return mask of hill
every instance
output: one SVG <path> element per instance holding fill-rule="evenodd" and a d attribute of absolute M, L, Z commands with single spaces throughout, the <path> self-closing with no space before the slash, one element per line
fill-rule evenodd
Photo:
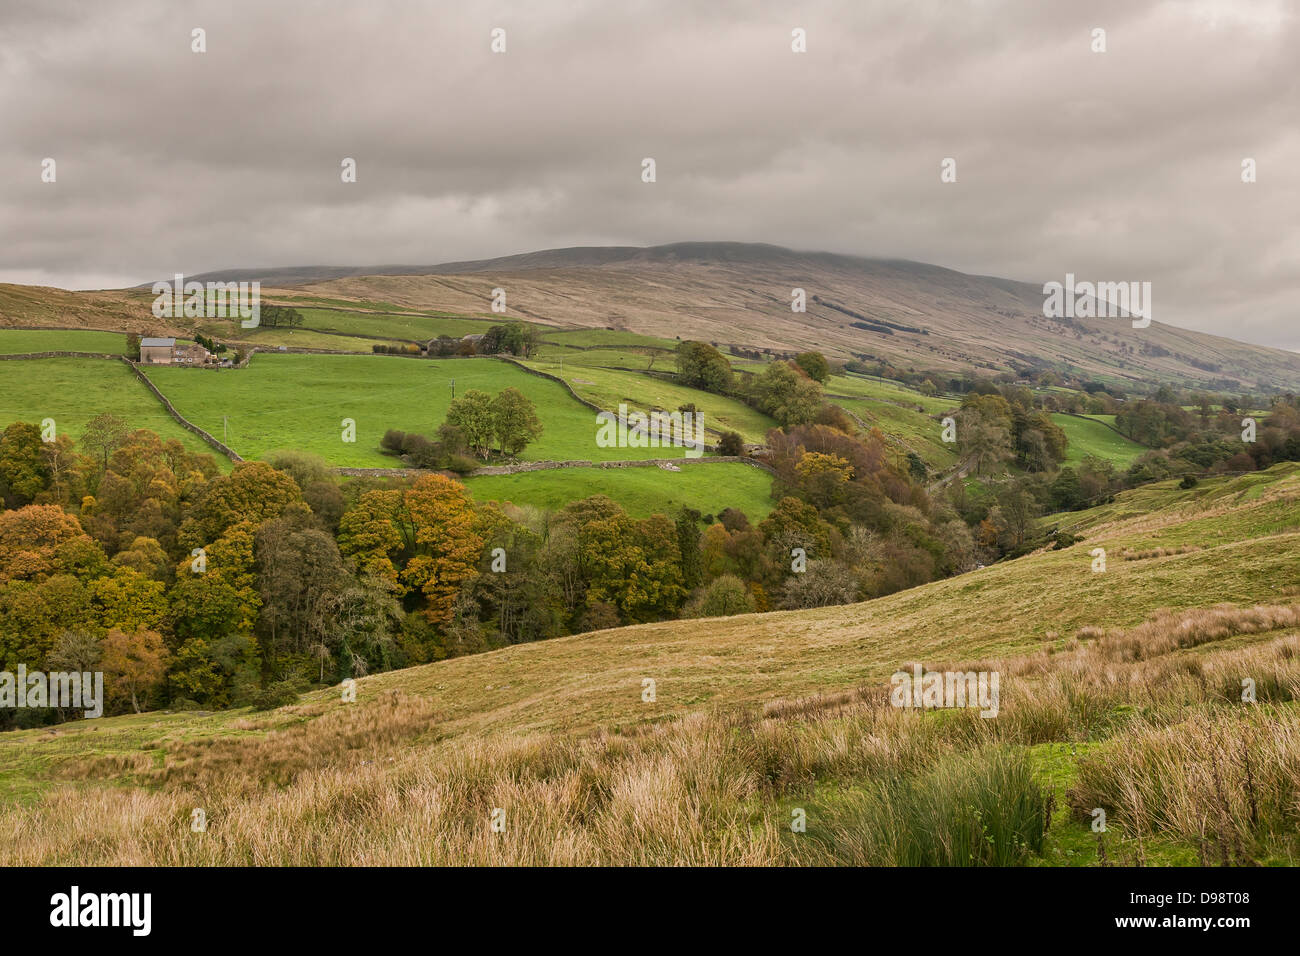
<path fill-rule="evenodd" d="M 1126 319 L 1045 319 L 1041 285 L 963 273 L 923 263 L 798 251 L 758 244 L 711 242 L 648 247 L 585 247 L 541 251 L 496 259 L 423 266 L 320 267 L 230 270 L 189 277 L 200 281 L 261 280 L 264 298 L 312 307 L 398 313 L 428 312 L 468 318 L 495 318 L 489 310 L 494 287 L 507 290 L 507 315 L 553 327 L 627 330 L 671 339 L 686 337 L 773 351 L 820 349 L 840 359 L 863 354 L 901 366 L 940 370 L 1046 368 L 1075 372 L 1144 391 L 1154 382 L 1233 391 L 1300 389 L 1300 356 L 1186 330 L 1156 320 L 1147 329 L 1133 329 Z M 15 326 L 49 325 L 142 330 L 160 324 L 148 314 L 150 297 L 146 289 L 83 293 L 0 285 L 0 323 Z M 807 311 L 791 312 L 791 289 L 806 290 Z M 167 331 L 185 331 L 187 320 L 173 320 Z M 349 334 L 365 336 L 352 320 Z"/>
<path fill-rule="evenodd" d="M 0 826 L 32 836 L 0 849 L 2 863 L 323 864 L 482 862 L 537 863 L 1090 863 L 1297 862 L 1300 599 L 1295 576 L 1300 538 L 1300 466 L 1283 463 L 1263 473 L 1211 480 L 1184 492 L 1169 482 L 1120 495 L 1113 503 L 1071 517 L 1083 541 L 861 604 L 815 610 L 647 624 L 523 645 L 362 679 L 353 704 L 326 690 L 271 712 L 153 713 L 12 733 L 0 740 Z M 913 664 L 1002 674 L 1001 713 L 988 720 L 969 708 L 924 713 L 888 706 L 884 681 Z M 1094 807 L 1110 815 L 1105 834 L 1089 832 Z M 1104 573 L 1091 570 L 1096 547 L 1110 554 Z M 206 831 L 191 831 L 195 809 L 204 810 Z M 1243 675 L 1257 699 L 1243 702 Z M 806 833 L 790 828 L 805 813 Z"/>

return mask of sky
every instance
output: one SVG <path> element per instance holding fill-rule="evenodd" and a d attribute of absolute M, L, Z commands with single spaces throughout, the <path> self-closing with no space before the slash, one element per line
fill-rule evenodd
<path fill-rule="evenodd" d="M 843 0 L 839 2 L 498 0 L 217 0 L 0 0 L 0 281 L 101 289 L 218 269 L 302 265 L 432 264 L 578 245 L 644 245 L 693 240 L 761 241 L 798 249 L 920 260 L 968 272 L 1031 281 L 1151 281 L 1155 320 L 1300 351 L 1300 0 Z M 956 182 L 942 182 L 942 161 L 955 159 Z M 356 182 L 343 182 L 342 161 L 356 160 Z M 642 182 L 643 159 L 655 159 L 655 182 Z M 793 51 L 793 30 L 804 30 L 807 52 Z M 1242 182 L 1245 159 L 1254 159 L 1256 182 Z M 505 52 L 492 51 L 495 29 L 504 30 Z M 194 30 L 203 29 L 206 52 L 194 52 Z"/>

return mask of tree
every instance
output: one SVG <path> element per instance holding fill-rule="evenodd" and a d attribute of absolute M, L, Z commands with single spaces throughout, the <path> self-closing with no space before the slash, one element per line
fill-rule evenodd
<path fill-rule="evenodd" d="M 257 531 L 256 546 L 259 592 L 263 602 L 257 629 L 265 639 L 263 646 L 268 660 L 274 664 L 282 654 L 305 654 L 313 644 L 330 642 L 339 605 L 337 599 L 349 582 L 337 545 L 330 535 L 306 523 L 301 515 L 293 514 L 265 522 Z"/>
<path fill-rule="evenodd" d="M 104 561 L 103 554 L 83 530 L 77 518 L 55 505 L 29 505 L 19 509 L 0 512 L 0 582 L 18 579 L 40 580 L 49 575 L 61 572 L 74 573 L 84 567 L 91 567 Z"/>
<path fill-rule="evenodd" d="M 853 477 L 853 467 L 847 460 L 837 455 L 806 451 L 799 460 L 795 470 L 799 483 L 799 489 L 804 499 L 820 509 L 826 509 L 843 502 L 846 487 Z"/>
<path fill-rule="evenodd" d="M 492 397 L 480 390 L 470 389 L 462 396 L 452 401 L 446 414 L 446 423 L 458 429 L 463 435 L 468 447 L 485 460 L 490 454 L 496 429 L 493 401 Z"/>
<path fill-rule="evenodd" d="M 676 360 L 678 379 L 682 384 L 721 394 L 725 393 L 731 389 L 733 374 L 729 361 L 717 349 L 706 343 L 697 341 L 684 341 L 677 347 Z"/>
<path fill-rule="evenodd" d="M 628 622 L 644 622 L 672 613 L 680 604 L 686 593 L 681 581 L 681 565 L 675 526 L 663 514 L 640 520 L 631 518 L 620 510 L 617 514 L 588 523 L 579 531 L 579 547 L 588 582 L 587 602 L 589 607 L 600 602 L 612 603 Z"/>
<path fill-rule="evenodd" d="M 494 432 L 501 452 L 508 455 L 518 455 L 529 444 L 542 434 L 543 428 L 532 402 L 516 388 L 510 387 L 500 392 L 493 400 L 491 408 Z"/>
<path fill-rule="evenodd" d="M 681 568 L 682 584 L 685 589 L 692 590 L 699 585 L 702 577 L 702 559 L 700 547 L 701 537 L 698 525 L 702 516 L 697 510 L 683 507 L 678 513 L 676 520 L 677 543 L 681 559 Z"/>
<path fill-rule="evenodd" d="M 108 690 L 110 697 L 120 700 L 128 699 L 135 713 L 141 713 L 140 698 L 145 698 L 162 683 L 166 670 L 168 655 L 161 633 L 141 628 L 129 634 L 117 629 L 111 629 L 103 640 L 102 668 L 109 679 Z"/>
<path fill-rule="evenodd" d="M 778 361 L 768 365 L 754 381 L 751 387 L 751 400 L 758 409 L 771 416 L 783 427 L 808 424 L 815 420 L 822 404 L 822 391 L 819 385 L 786 362 Z"/>
<path fill-rule="evenodd" d="M 80 439 L 80 446 L 97 458 L 101 470 L 107 470 L 109 459 L 118 448 L 125 444 L 131 430 L 127 422 L 117 416 L 107 413 L 101 413 L 87 423 Z"/>
<path fill-rule="evenodd" d="M 254 461 L 238 463 L 229 475 L 219 477 L 208 483 L 193 510 L 182 526 L 180 544 L 187 549 L 204 546 L 214 541 L 233 525 L 246 521 L 256 524 L 281 515 L 290 504 L 301 501 L 301 493 L 293 478 L 264 462 Z"/>
<path fill-rule="evenodd" d="M 405 592 L 395 560 L 405 545 L 414 546 L 413 538 L 405 542 L 401 530 L 399 514 L 404 508 L 401 492 L 393 490 L 375 490 L 364 493 L 357 503 L 345 512 L 340 522 L 338 539 L 341 552 L 355 561 L 360 572 L 381 579 L 392 593 L 400 594 Z"/>
<path fill-rule="evenodd" d="M 810 378 L 819 383 L 825 383 L 830 376 L 830 366 L 824 355 L 817 351 L 807 351 L 796 355 L 794 361 Z"/>
<path fill-rule="evenodd" d="M 13 508 L 29 504 L 48 487 L 50 476 L 48 465 L 42 451 L 43 444 L 40 427 L 24 422 L 13 422 L 0 435 L 0 495 L 8 507 Z"/>
<path fill-rule="evenodd" d="M 721 617 L 753 612 L 755 608 L 754 599 L 740 578 L 731 574 L 723 574 L 710 583 L 699 597 L 689 605 L 685 613 L 690 616 L 709 617 Z"/>
<path fill-rule="evenodd" d="M 401 573 L 402 580 L 422 594 L 426 601 L 425 616 L 436 625 L 450 621 L 456 596 L 464 585 L 478 574 L 478 563 L 485 541 L 480 522 L 472 501 L 462 484 L 437 474 L 423 476 L 404 494 L 404 504 L 412 527 L 415 553 Z"/>
<path fill-rule="evenodd" d="M 718 454 L 724 456 L 738 457 L 744 455 L 744 438 L 736 431 L 727 431 L 721 435 L 718 447 Z"/>

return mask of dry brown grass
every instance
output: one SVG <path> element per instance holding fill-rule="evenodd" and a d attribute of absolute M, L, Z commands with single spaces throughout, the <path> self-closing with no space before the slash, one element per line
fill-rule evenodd
<path fill-rule="evenodd" d="M 1288 634 L 1228 647 L 1225 637 L 1294 628 L 1296 608 L 1290 605 L 1158 614 L 1135 628 L 1066 650 L 1042 650 L 953 668 L 1001 671 L 1002 713 L 988 721 L 968 709 L 923 714 L 891 708 L 882 686 L 694 713 L 678 719 L 582 736 L 507 733 L 439 739 L 437 711 L 427 699 L 394 692 L 354 704 L 324 702 L 302 705 L 244 725 L 242 733 L 191 741 L 121 758 L 79 760 L 62 771 L 65 782 L 33 805 L 0 809 L 0 828 L 26 837 L 5 843 L 0 860 L 4 864 L 324 865 L 365 864 L 646 864 L 735 865 L 924 859 L 965 850 L 931 846 L 906 828 L 887 843 L 845 841 L 863 819 L 893 819 L 889 806 L 927 819 L 974 786 L 993 786 L 1006 748 L 1052 741 L 1111 739 L 1124 742 L 1085 765 L 1075 803 L 1108 806 L 1135 831 L 1200 841 L 1237 863 L 1278 842 L 1271 834 L 1298 800 L 1295 713 L 1275 709 L 1300 695 L 1300 638 Z M 807 842 L 790 838 L 787 805 L 830 784 L 864 789 Z M 1253 816 L 1241 782 L 1241 741 L 1250 740 L 1251 773 L 1261 788 Z M 1258 681 L 1261 704 L 1253 709 L 1239 701 L 1242 674 Z M 1176 768 L 1187 792 L 1166 799 L 1169 768 Z M 207 812 L 207 832 L 189 831 L 193 808 Z M 1226 792 L 1229 829 L 1211 814 Z M 492 831 L 492 813 L 504 811 L 505 832 Z M 131 787 L 95 785 L 97 779 L 130 781 Z M 1217 771 L 1197 755 L 1209 752 L 1219 763 Z"/>

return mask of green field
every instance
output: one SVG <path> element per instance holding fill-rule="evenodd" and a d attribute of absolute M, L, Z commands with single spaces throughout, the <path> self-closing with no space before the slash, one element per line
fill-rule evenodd
<path fill-rule="evenodd" d="M 1068 443 L 1065 465 L 1075 465 L 1082 462 L 1085 457 L 1092 456 L 1112 461 L 1120 469 L 1126 468 L 1149 449 L 1126 438 L 1096 419 L 1091 420 L 1064 414 L 1052 414 L 1051 419 L 1066 432 Z"/>
<path fill-rule="evenodd" d="M 766 432 L 776 424 L 771 418 L 735 399 L 680 385 L 674 382 L 643 374 L 593 366 L 572 366 L 566 361 L 562 376 L 579 396 L 603 408 L 617 410 L 620 403 L 625 403 L 632 409 L 647 411 L 654 409 L 673 411 L 685 404 L 694 403 L 703 416 L 706 429 L 716 432 L 736 430 L 749 442 L 763 442 Z M 557 361 L 530 360 L 525 364 L 558 376 L 562 368 Z"/>
<path fill-rule="evenodd" d="M 760 469 L 738 463 L 721 462 L 716 464 L 683 465 L 678 473 L 651 467 L 621 468 L 575 468 L 528 472 L 512 475 L 470 477 L 464 481 L 475 498 L 558 510 L 571 501 L 598 494 L 605 495 L 616 501 L 635 517 L 657 513 L 672 515 L 683 506 L 714 515 L 729 507 L 741 509 L 754 523 L 766 517 L 774 505 L 770 499 L 771 476 Z"/>
<path fill-rule="evenodd" d="M 334 331 L 362 337 L 426 341 L 444 334 L 459 338 L 467 334 L 486 332 L 491 325 L 508 321 L 503 317 L 497 319 L 456 316 L 400 316 L 322 309 L 302 308 L 303 328 Z"/>
<path fill-rule="evenodd" d="M 281 345 L 289 347 L 317 349 L 331 351 L 372 353 L 374 344 L 390 344 L 388 339 L 326 334 L 312 329 L 262 328 L 232 331 L 217 328 L 209 330 L 217 339 L 228 343 L 232 340 L 258 347 L 263 350 L 273 349 Z"/>
<path fill-rule="evenodd" d="M 953 410 L 960 406 L 960 398 L 930 397 L 895 382 L 853 374 L 831 375 L 823 387 L 828 395 L 846 395 L 905 405 L 913 409 L 920 407 L 930 414 L 938 414 Z"/>
<path fill-rule="evenodd" d="M 209 371 L 163 367 L 148 370 L 150 377 L 186 418 L 220 438 L 228 433 L 228 443 L 246 458 L 263 456 L 277 449 L 294 448 L 318 454 L 333 465 L 357 467 L 393 467 L 399 463 L 377 450 L 386 429 L 432 434 L 443 420 L 452 396 L 453 379 L 457 396 L 472 388 L 494 393 L 515 386 L 533 401 L 546 431 L 521 457 L 531 460 L 609 460 L 681 456 L 679 449 L 597 448 L 595 413 L 574 400 L 560 385 L 499 360 L 489 358 L 426 360 L 381 356 L 258 354 L 245 369 Z M 349 418 L 356 422 L 356 442 L 343 443 L 341 420 Z"/>
<path fill-rule="evenodd" d="M 18 354 L 51 351 L 72 351 L 123 354 L 125 349 L 125 334 L 86 330 L 48 330 L 0 329 L 0 354 Z"/>
<path fill-rule="evenodd" d="M 159 402 L 121 362 L 91 359 L 54 358 L 0 362 L 0 428 L 18 420 L 39 424 L 46 417 L 54 419 L 57 431 L 79 438 L 87 422 L 101 412 L 111 413 L 123 419 L 132 427 L 152 430 L 164 439 L 178 438 L 192 451 L 209 453 L 228 466 L 228 461 L 169 417 Z M 196 377 L 211 374 L 190 369 L 180 371 Z"/>

